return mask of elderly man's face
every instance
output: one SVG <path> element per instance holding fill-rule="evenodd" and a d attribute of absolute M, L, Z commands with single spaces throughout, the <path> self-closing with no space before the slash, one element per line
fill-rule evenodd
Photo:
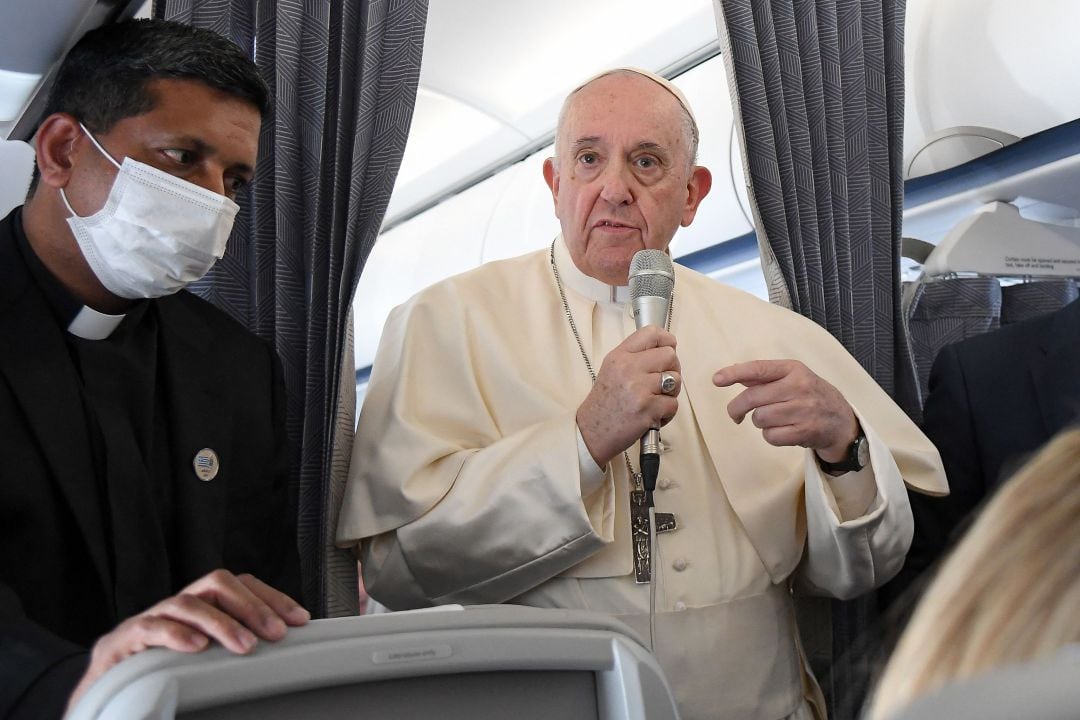
<path fill-rule="evenodd" d="M 583 273 L 612 285 L 626 285 L 631 257 L 641 249 L 666 249 L 678 227 L 689 225 L 712 182 L 706 168 L 690 166 L 683 111 L 675 97 L 655 82 L 637 74 L 617 73 L 597 79 L 579 91 L 570 101 L 557 140 L 557 158 L 546 160 L 543 172 L 554 197 L 556 214 L 573 261 Z"/>

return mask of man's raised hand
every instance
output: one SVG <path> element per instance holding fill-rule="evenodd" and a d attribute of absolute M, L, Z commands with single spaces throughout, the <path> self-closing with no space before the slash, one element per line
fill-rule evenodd
<path fill-rule="evenodd" d="M 717 371 L 713 377 L 714 384 L 720 388 L 742 383 L 746 388 L 727 405 L 728 414 L 738 424 L 750 413 L 754 425 L 761 429 L 765 440 L 774 446 L 799 446 L 814 449 L 823 461 L 839 462 L 846 456 L 847 450 L 858 434 L 858 422 L 850 405 L 836 388 L 797 360 L 757 360 L 730 365 Z"/>

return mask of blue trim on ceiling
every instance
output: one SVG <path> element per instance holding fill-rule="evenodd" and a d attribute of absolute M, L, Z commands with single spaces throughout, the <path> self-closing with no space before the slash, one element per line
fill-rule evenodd
<path fill-rule="evenodd" d="M 697 251 L 676 258 L 678 263 L 706 275 L 710 274 L 739 263 L 758 258 L 759 252 L 757 237 L 753 230 L 745 234 Z"/>
<path fill-rule="evenodd" d="M 956 167 L 905 182 L 905 208 L 911 208 L 980 187 L 1065 158 L 1080 154 L 1080 118 L 1028 136 L 1013 144 L 974 159 Z"/>

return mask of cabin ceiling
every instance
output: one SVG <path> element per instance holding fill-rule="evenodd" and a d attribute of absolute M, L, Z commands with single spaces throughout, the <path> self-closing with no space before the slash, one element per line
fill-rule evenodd
<path fill-rule="evenodd" d="M 669 76 L 719 52 L 712 0 L 595 0 L 550 0 L 540 3 L 499 0 L 430 0 L 420 85 L 409 142 L 385 223 L 391 224 L 550 143 L 561 99 L 575 86 L 597 72 L 619 65 L 640 66 Z"/>
<path fill-rule="evenodd" d="M 429 0 L 428 23 L 417 103 L 408 145 L 385 220 L 388 228 L 551 144 L 559 104 L 568 90 L 599 70 L 620 65 L 637 65 L 671 77 L 719 52 L 712 0 L 548 0 L 542 3 L 501 0 Z M 1080 117 L 1080 74 L 1068 71 L 1080 62 L 1080 48 L 1069 29 L 1080 23 L 1080 4 L 1072 0 L 949 0 L 907 0 L 905 165 L 926 165 L 911 175 L 952 167 L 1001 145 L 983 138 L 1023 137 Z M 2 0 L 4 22 L 0 24 L 0 138 L 29 139 L 55 61 L 88 28 L 135 14 L 149 16 L 150 0 Z M 1074 208 L 1080 201 L 1054 196 L 1044 201 Z"/>
<path fill-rule="evenodd" d="M 53 70 L 68 49 L 87 31 L 105 24 L 135 17 L 149 17 L 150 0 L 2 0 L 3 21 L 0 25 L 0 139 L 28 140 L 33 134 L 45 101 Z"/>

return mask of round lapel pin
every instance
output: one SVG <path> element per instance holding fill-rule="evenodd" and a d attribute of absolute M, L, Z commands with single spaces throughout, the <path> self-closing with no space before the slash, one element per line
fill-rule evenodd
<path fill-rule="evenodd" d="M 217 475 L 220 468 L 219 460 L 215 451 L 209 448 L 202 448 L 195 456 L 193 460 L 193 465 L 194 471 L 198 478 L 203 481 L 212 481 Z"/>

